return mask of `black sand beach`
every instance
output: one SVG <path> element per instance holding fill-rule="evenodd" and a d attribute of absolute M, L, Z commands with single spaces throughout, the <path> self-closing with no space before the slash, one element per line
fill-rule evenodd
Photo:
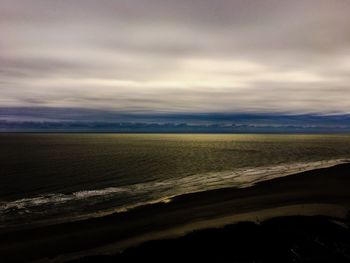
<path fill-rule="evenodd" d="M 114 255 L 92 256 L 73 261 L 70 263 L 109 262 L 180 262 L 184 260 L 198 262 L 349 262 L 350 242 L 350 231 L 342 225 L 328 217 L 316 216 L 309 217 L 305 216 L 292 216 L 290 217 L 280 217 L 267 220 L 258 224 L 251 222 L 243 222 L 227 226 L 220 229 L 212 229 L 196 231 L 182 237 L 175 239 L 158 240 L 146 242 L 135 248 L 126 249 L 123 253 Z"/>
<path fill-rule="evenodd" d="M 349 234 L 348 225 L 350 201 L 350 164 L 347 163 L 328 168 L 314 170 L 259 183 L 252 187 L 241 189 L 229 188 L 190 194 L 177 197 L 170 202 L 144 206 L 130 211 L 82 221 L 18 230 L 8 228 L 0 232 L 0 255 L 3 262 L 53 261 L 63 262 L 75 259 L 84 262 L 110 262 L 146 258 L 161 262 L 166 253 L 173 259 L 184 257 L 191 251 L 189 256 L 193 258 L 234 262 L 269 262 L 276 260 L 283 262 L 347 262 L 349 258 Z M 130 248 L 149 240 L 159 240 L 145 243 L 135 248 Z M 104 254 L 113 254 L 113 256 L 101 256 Z M 124 250 L 122 254 L 117 253 Z"/>

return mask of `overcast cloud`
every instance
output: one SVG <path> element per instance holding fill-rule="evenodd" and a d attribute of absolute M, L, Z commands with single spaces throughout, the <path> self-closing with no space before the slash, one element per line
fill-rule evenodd
<path fill-rule="evenodd" d="M 333 113 L 350 113 L 350 0 L 140 0 L 73 0 L 69 1 L 37 0 L 0 0 L 0 107 L 50 107 L 100 109 L 131 113 L 138 112 L 154 113 L 175 112 L 248 112 Z"/>

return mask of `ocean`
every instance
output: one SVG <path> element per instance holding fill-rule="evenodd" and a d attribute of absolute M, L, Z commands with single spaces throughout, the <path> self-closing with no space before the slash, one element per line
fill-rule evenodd
<path fill-rule="evenodd" d="M 156 202 L 170 202 L 172 197 L 189 193 L 227 187 L 248 187 L 258 182 L 303 171 L 335 165 L 350 160 L 350 135 L 316 135 L 210 134 L 0 134 L 0 228 L 52 223 L 70 221 L 118 212 L 124 212 L 135 207 Z"/>

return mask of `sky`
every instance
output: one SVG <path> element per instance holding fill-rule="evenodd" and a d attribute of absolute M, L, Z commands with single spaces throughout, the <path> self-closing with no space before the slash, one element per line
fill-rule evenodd
<path fill-rule="evenodd" d="M 170 0 L 75 0 L 68 1 L 38 0 L 0 0 L 0 109 L 13 109 L 7 119 L 22 119 L 21 109 L 34 109 L 42 115 L 49 109 L 77 111 L 107 111 L 117 114 L 229 114 L 244 113 L 342 115 L 350 113 L 350 1 L 344 0 Z"/>

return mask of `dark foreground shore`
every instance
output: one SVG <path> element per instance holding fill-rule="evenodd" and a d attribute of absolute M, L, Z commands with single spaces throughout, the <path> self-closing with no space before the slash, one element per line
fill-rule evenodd
<path fill-rule="evenodd" d="M 169 239 L 150 241 L 136 247 L 127 249 L 122 253 L 114 255 L 91 256 L 70 262 L 79 263 L 102 262 L 106 263 L 117 262 L 181 262 L 185 261 L 200 262 L 323 262 L 350 262 L 350 231 L 343 222 L 335 221 L 327 217 L 317 216 L 308 217 L 304 216 L 295 216 L 293 217 L 280 217 L 267 220 L 258 224 L 251 222 L 243 222 L 227 226 L 223 228 L 195 231 L 185 236 L 175 239 Z"/>
<path fill-rule="evenodd" d="M 73 260 L 84 262 L 130 262 L 134 259 L 149 259 L 163 262 L 167 260 L 166 256 L 171 259 L 186 259 L 186 254 L 193 259 L 229 262 L 270 262 L 274 260 L 282 262 L 349 262 L 349 235 L 348 224 L 350 201 L 350 163 L 314 170 L 263 182 L 245 189 L 222 189 L 185 195 L 175 198 L 169 203 L 162 203 L 140 207 L 131 211 L 87 220 L 19 230 L 9 229 L 0 231 L 0 254 L 1 262 L 18 262 L 41 261 L 63 262 Z M 158 240 L 145 243 L 149 240 Z M 244 223 L 237 222 L 251 221 Z M 103 254 L 113 254 L 108 256 Z"/>

